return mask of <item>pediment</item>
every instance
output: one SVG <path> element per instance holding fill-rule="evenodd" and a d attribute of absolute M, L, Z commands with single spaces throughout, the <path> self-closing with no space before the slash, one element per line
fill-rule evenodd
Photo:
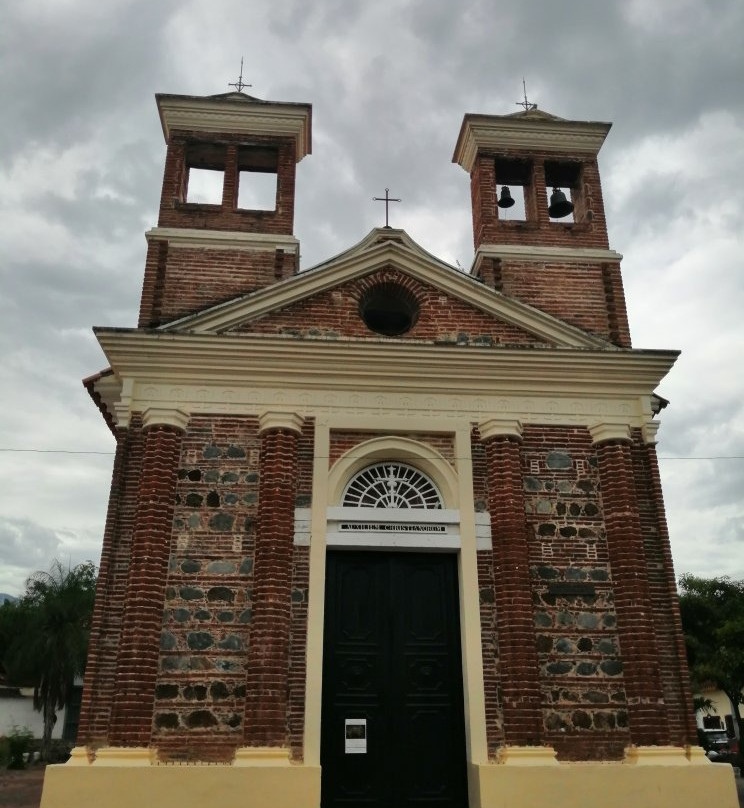
<path fill-rule="evenodd" d="M 281 333 L 286 335 L 325 336 L 318 322 L 319 312 L 328 313 L 331 299 L 340 307 L 347 306 L 346 318 L 327 330 L 337 337 L 383 339 L 370 332 L 360 331 L 349 325 L 354 319 L 351 301 L 363 287 L 378 280 L 403 282 L 424 300 L 436 300 L 440 331 L 420 328 L 419 338 L 436 342 L 469 330 L 488 344 L 537 344 L 565 348 L 615 348 L 609 342 L 488 287 L 468 274 L 434 257 L 418 245 L 402 230 L 379 228 L 372 231 L 355 246 L 327 261 L 280 282 L 162 326 L 159 330 L 164 332 L 213 334 L 236 333 Z"/>

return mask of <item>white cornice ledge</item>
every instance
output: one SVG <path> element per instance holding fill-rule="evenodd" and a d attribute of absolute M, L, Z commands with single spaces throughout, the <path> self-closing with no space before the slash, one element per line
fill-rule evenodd
<path fill-rule="evenodd" d="M 296 162 L 311 152 L 311 106 L 307 104 L 292 103 L 252 102 L 236 94 L 235 99 L 184 96 L 160 94 L 156 96 L 164 135 L 167 142 L 173 130 L 194 130 L 207 132 L 284 137 L 294 137 L 296 144 Z"/>
<path fill-rule="evenodd" d="M 629 424 L 621 422 L 599 422 L 589 426 L 589 430 L 591 435 L 593 444 L 596 444 L 607 441 L 624 441 L 628 442 L 631 440 Z"/>
<path fill-rule="evenodd" d="M 556 766 L 560 765 L 557 759 L 557 754 L 554 748 L 550 746 L 506 746 L 500 748 L 498 752 L 497 761 L 498 765 L 519 766 Z"/>
<path fill-rule="evenodd" d="M 210 248 L 228 250 L 271 251 L 278 248 L 287 252 L 296 253 L 299 248 L 299 240 L 293 236 L 256 233 L 246 233 L 229 231 L 204 230 L 181 228 L 168 228 L 154 227 L 145 233 L 146 240 L 167 240 L 170 247 L 181 248 Z"/>
<path fill-rule="evenodd" d="M 495 153 L 512 148 L 531 149 L 553 152 L 582 153 L 597 155 L 611 127 L 609 123 L 573 121 L 552 119 L 465 114 L 452 160 L 471 173 L 478 152 Z"/>
<path fill-rule="evenodd" d="M 491 418 L 479 424 L 479 429 L 481 441 L 487 440 L 493 437 L 515 437 L 521 440 L 523 428 L 520 420 L 508 419 L 503 419 Z"/>
<path fill-rule="evenodd" d="M 527 262 L 566 261 L 590 263 L 605 262 L 618 262 L 622 260 L 622 254 L 610 249 L 555 247 L 483 244 L 478 249 L 474 258 L 471 274 L 476 274 L 484 258 L 512 259 Z"/>
<path fill-rule="evenodd" d="M 259 416 L 259 434 L 273 430 L 283 430 L 290 431 L 301 434 L 304 418 L 296 413 L 288 412 L 266 411 Z"/>
<path fill-rule="evenodd" d="M 263 767 L 268 766 L 287 766 L 291 765 L 290 754 L 290 749 L 283 747 L 238 747 L 231 765 L 238 767 L 257 766 Z"/>
<path fill-rule="evenodd" d="M 143 413 L 143 428 L 154 426 L 171 426 L 183 431 L 185 431 L 190 417 L 188 413 L 176 408 L 156 407 L 148 407 Z"/>

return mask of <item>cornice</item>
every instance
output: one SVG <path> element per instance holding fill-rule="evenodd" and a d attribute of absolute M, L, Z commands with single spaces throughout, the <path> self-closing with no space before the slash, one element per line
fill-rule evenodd
<path fill-rule="evenodd" d="M 278 248 L 291 253 L 296 253 L 299 249 L 299 242 L 294 236 L 226 231 L 155 227 L 144 233 L 148 242 L 152 240 L 168 241 L 169 247 L 180 248 L 210 248 L 226 250 L 273 251 Z"/>
<path fill-rule="evenodd" d="M 165 139 L 167 143 L 173 130 L 192 130 L 207 132 L 286 137 L 294 137 L 296 145 L 296 162 L 311 152 L 311 104 L 264 102 L 242 96 L 216 98 L 158 94 L 156 98 Z"/>
<path fill-rule="evenodd" d="M 478 153 L 498 153 L 506 149 L 536 149 L 542 151 L 597 155 L 611 127 L 610 123 L 571 121 L 550 118 L 497 116 L 466 114 L 463 119 L 452 161 L 462 166 L 469 174 L 472 170 Z"/>
<path fill-rule="evenodd" d="M 549 246 L 534 246 L 481 244 L 475 255 L 471 272 L 476 274 L 484 258 L 493 258 L 517 260 L 521 262 L 565 262 L 588 263 L 618 262 L 622 260 L 622 255 L 611 249 L 553 247 Z"/>
<path fill-rule="evenodd" d="M 398 339 L 381 342 L 295 338 L 275 335 L 218 335 L 101 328 L 94 330 L 117 378 L 148 382 L 286 386 L 306 389 L 443 393 L 500 394 L 548 391 L 573 395 L 585 392 L 608 397 L 618 393 L 649 396 L 677 359 L 678 351 L 616 350 L 579 350 L 555 348 L 498 348 L 410 343 Z"/>
<path fill-rule="evenodd" d="M 396 242 L 376 243 L 361 254 L 351 254 L 320 270 L 307 271 L 238 299 L 231 300 L 202 312 L 162 326 L 161 331 L 188 331 L 196 333 L 226 332 L 252 320 L 348 281 L 368 274 L 391 265 L 415 278 L 471 305 L 480 310 L 526 331 L 546 343 L 575 348 L 611 348 L 610 344 L 542 311 L 486 287 L 470 275 L 436 263 Z"/>

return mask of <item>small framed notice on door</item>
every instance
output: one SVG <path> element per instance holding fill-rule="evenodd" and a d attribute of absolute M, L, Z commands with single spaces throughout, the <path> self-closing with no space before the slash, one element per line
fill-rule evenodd
<path fill-rule="evenodd" d="M 345 721 L 344 733 L 346 754 L 366 754 L 367 750 L 367 719 L 361 719 L 347 718 Z"/>

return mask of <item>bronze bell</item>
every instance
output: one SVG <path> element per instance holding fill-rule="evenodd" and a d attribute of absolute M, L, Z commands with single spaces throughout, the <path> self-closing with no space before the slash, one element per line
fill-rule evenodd
<path fill-rule="evenodd" d="M 497 203 L 498 207 L 504 209 L 511 207 L 515 204 L 515 200 L 511 196 L 509 186 L 502 186 L 500 197 Z"/>
<path fill-rule="evenodd" d="M 574 209 L 573 203 L 568 200 L 563 192 L 559 188 L 554 188 L 550 198 L 550 204 L 548 210 L 550 218 L 562 218 L 572 213 Z"/>

